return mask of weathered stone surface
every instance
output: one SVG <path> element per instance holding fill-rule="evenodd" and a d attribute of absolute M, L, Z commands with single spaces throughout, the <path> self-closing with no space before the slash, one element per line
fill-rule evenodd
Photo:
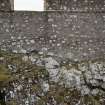
<path fill-rule="evenodd" d="M 1 61 L 0 70 L 0 80 L 9 81 L 9 82 L 4 89 L 6 92 L 6 101 L 7 105 L 14 105 L 12 104 L 21 105 L 19 104 L 26 105 L 26 102 L 27 103 L 39 105 L 47 105 L 45 104 L 52 105 L 50 104 L 59 105 L 65 105 L 63 104 L 70 105 L 70 104 L 74 105 L 78 104 L 79 105 L 85 105 L 83 104 L 89 105 L 90 101 L 92 104 L 90 105 L 94 105 L 94 102 L 98 103 L 98 105 L 104 105 L 105 88 L 105 60 L 103 59 L 91 60 L 79 62 L 70 62 L 72 61 L 65 62 L 62 58 L 59 63 L 59 60 L 58 62 L 59 57 L 54 56 L 56 55 L 51 56 L 47 56 L 41 55 L 34 53 L 30 53 L 29 55 L 25 54 L 19 54 L 11 53 L 3 51 L 0 51 L 0 63 Z M 9 73 L 10 71 L 8 80 L 6 79 L 7 80 L 2 79 L 2 75 L 7 75 L 8 71 Z M 4 69 L 3 70 L 4 66 L 7 71 L 6 73 L 2 73 Z M 86 100 L 83 98 L 87 97 Z M 53 101 L 52 99 L 53 96 Z"/>
<path fill-rule="evenodd" d="M 13 8 L 13 0 L 0 0 L 0 11 L 11 11 Z"/>
<path fill-rule="evenodd" d="M 19 52 L 22 48 L 22 51 L 38 50 L 44 50 L 51 51 L 55 53 L 61 57 L 68 58 L 75 60 L 92 59 L 99 58 L 103 58 L 105 53 L 104 54 L 105 44 L 105 35 L 104 37 L 105 30 L 105 26 L 104 22 L 105 18 L 105 14 L 103 13 L 79 13 L 59 12 L 39 12 L 41 13 L 35 12 L 15 12 L 13 13 L 1 13 L 0 18 L 1 22 L 1 26 L 0 39 L 2 49 L 8 49 L 11 51 L 15 51 Z"/>
<path fill-rule="evenodd" d="M 8 12 L 9 13 L 5 12 L 0 12 L 0 42 L 4 40 L 6 41 L 6 39 L 9 39 L 12 34 L 12 29 L 11 31 L 12 23 L 12 14 Z"/>
<path fill-rule="evenodd" d="M 105 89 L 105 34 L 105 13 L 93 12 L 88 13 L 87 11 L 103 11 L 102 6 L 98 5 L 101 8 L 92 7 L 92 9 L 90 5 L 90 1 L 87 1 L 89 8 L 85 11 L 85 6 L 82 6 L 82 4 L 78 4 L 79 1 L 74 0 L 77 4 L 73 5 L 71 9 L 70 9 L 64 5 L 66 4 L 62 2 L 63 3 L 62 10 L 81 11 L 85 12 L 72 12 L 56 11 L 34 12 L 13 12 L 9 13 L 5 12 L 0 12 L 0 66 L 4 67 L 8 70 L 9 74 L 6 73 L 2 74 L 3 69 L 1 67 L 0 74 L 0 80 L 5 80 L 3 86 L 5 85 L 8 87 L 2 88 L 6 93 L 5 98 L 6 96 L 6 103 L 9 105 L 14 105 L 12 104 L 21 105 L 31 104 L 40 105 L 84 105 L 82 104 L 91 105 L 97 105 L 104 105 Z M 60 11 L 62 5 L 59 5 L 59 8 L 57 7 Z M 73 9 L 75 5 L 76 9 Z M 6 76 L 8 76 L 8 81 L 6 77 Z M 95 6 L 98 4 L 96 2 Z M 67 5 L 72 5 L 71 3 Z M 8 86 L 6 84 L 8 82 Z"/>
<path fill-rule="evenodd" d="M 45 40 L 43 39 L 44 33 L 44 28 L 46 24 L 46 15 L 45 13 L 31 12 L 15 12 L 11 13 L 1 13 L 0 17 L 1 21 L 1 33 L 0 38 L 1 36 L 0 40 L 1 40 L 0 42 L 3 42 L 6 47 L 7 47 L 11 50 L 16 48 L 18 50 L 19 47 L 21 49 L 23 47 L 28 50 L 28 48 L 35 47 L 32 49 L 39 49 L 43 47 L 44 45 L 45 47 Z M 6 41 L 3 41 L 4 40 Z"/>
<path fill-rule="evenodd" d="M 67 58 L 70 57 L 71 59 L 80 58 L 78 59 L 84 58 L 82 59 L 87 58 L 87 59 L 90 58 L 101 57 L 103 56 L 104 58 L 104 42 L 105 38 L 104 33 L 105 28 L 104 26 L 105 14 L 103 13 L 79 13 L 61 12 L 48 12 L 48 22 L 46 30 L 47 32 L 48 38 L 47 42 L 46 42 L 49 48 L 54 50 L 54 49 L 59 52 L 62 53 L 68 54 Z"/>
<path fill-rule="evenodd" d="M 63 10 L 78 11 L 86 11 L 84 12 L 89 11 L 105 11 L 105 5 L 104 7 L 105 3 L 105 0 L 45 0 L 46 2 L 46 10 Z"/>

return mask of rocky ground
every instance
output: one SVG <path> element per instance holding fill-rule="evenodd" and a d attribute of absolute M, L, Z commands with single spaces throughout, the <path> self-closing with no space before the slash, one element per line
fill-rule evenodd
<path fill-rule="evenodd" d="M 0 71 L 7 71 L 2 73 L 1 74 L 0 78 L 1 84 L 1 90 L 6 92 L 5 100 L 7 104 L 8 105 L 104 105 L 105 101 L 104 96 L 105 98 L 105 60 L 103 59 L 99 59 L 83 61 L 75 61 L 68 59 L 61 58 L 57 56 L 53 53 L 49 52 L 45 54 L 42 52 L 33 51 L 25 53 L 14 53 L 0 50 Z"/>

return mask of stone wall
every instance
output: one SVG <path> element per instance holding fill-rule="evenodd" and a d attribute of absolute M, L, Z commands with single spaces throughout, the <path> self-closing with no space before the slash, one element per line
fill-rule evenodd
<path fill-rule="evenodd" d="M 105 21 L 104 23 L 105 18 L 105 14 L 103 13 L 80 13 L 60 12 L 52 12 L 48 11 L 50 12 L 21 12 L 5 13 L 1 13 L 0 18 L 1 27 L 0 30 L 0 38 L 1 44 L 2 49 L 8 49 L 12 51 L 20 51 L 20 49 L 23 49 L 27 51 L 32 50 L 40 50 L 44 48 L 45 48 L 49 51 L 51 51 L 61 56 L 73 59 L 86 59 L 90 58 L 94 59 L 97 58 L 104 57 L 105 47 L 105 35 L 104 37 L 105 29 Z"/>
<path fill-rule="evenodd" d="M 61 12 L 48 12 L 48 35 L 50 38 L 54 38 L 53 43 L 56 47 L 58 51 L 59 48 L 59 52 L 65 51 L 65 53 L 69 53 L 70 52 L 74 54 L 73 58 L 78 57 L 80 58 L 91 57 L 89 58 L 94 57 L 92 58 L 99 56 L 103 54 L 104 56 L 104 38 L 105 40 L 104 33 L 104 28 L 105 30 L 104 23 L 104 17 L 105 15 L 101 13 L 102 14 L 98 13 L 79 13 Z M 50 48 L 52 48 L 54 47 L 50 44 L 47 45 L 51 45 Z"/>
<path fill-rule="evenodd" d="M 103 0 L 45 0 L 46 2 L 46 10 L 63 10 L 78 11 L 105 11 L 105 7 L 104 4 L 105 6 L 105 1 Z"/>
<path fill-rule="evenodd" d="M 13 0 L 0 0 L 0 11 L 11 11 L 13 8 Z"/>
<path fill-rule="evenodd" d="M 104 105 L 105 101 L 104 99 L 105 95 L 105 34 L 105 15 L 103 5 L 104 5 L 104 1 L 99 2 L 98 0 L 91 1 L 84 0 L 84 2 L 80 1 L 81 0 L 67 1 L 68 0 L 58 2 L 53 0 L 51 1 L 49 0 L 46 5 L 48 10 L 53 10 L 55 11 L 34 12 L 18 11 L 10 12 L 7 4 L 4 12 L 4 8 L 1 9 L 0 14 L 0 77 L 2 84 L 0 83 L 3 86 L 8 86 L 2 89 L 6 91 L 6 101 L 7 105 L 14 105 L 12 104 L 21 105 L 31 104 L 40 105 L 84 105 L 82 104 L 91 105 Z M 4 69 L 8 69 L 8 71 L 4 73 Z M 94 5 L 89 5 L 94 2 Z"/>
<path fill-rule="evenodd" d="M 30 48 L 30 47 L 41 48 L 41 46 L 45 46 L 43 44 L 39 42 L 40 37 L 45 35 L 43 35 L 44 32 L 44 28 L 46 23 L 45 19 L 46 21 L 45 13 L 31 12 L 14 12 L 12 13 L 1 13 L 0 17 L 1 23 L 0 40 L 2 44 L 3 49 L 6 49 L 4 48 L 11 50 L 13 50 L 24 47 L 26 49 Z M 35 44 L 34 41 L 30 43 L 31 38 L 32 39 L 36 41 Z M 13 42 L 18 42 L 14 44 Z M 33 43 L 34 44 L 36 45 L 34 47 Z M 9 42 L 10 40 L 10 44 Z M 17 48 L 16 46 L 17 44 Z M 43 42 L 44 44 L 44 41 Z"/>

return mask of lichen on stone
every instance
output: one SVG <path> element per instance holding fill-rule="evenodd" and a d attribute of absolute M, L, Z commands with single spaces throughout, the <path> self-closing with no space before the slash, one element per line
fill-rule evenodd
<path fill-rule="evenodd" d="M 84 61 L 77 62 L 66 61 L 68 62 L 62 60 L 61 58 L 58 62 L 57 60 L 59 57 L 55 59 L 54 55 L 43 55 L 43 56 L 37 53 L 33 53 L 29 55 L 22 53 L 16 53 L 4 51 L 0 50 L 0 71 L 4 73 L 5 71 L 4 69 L 6 68 L 6 75 L 2 78 L 3 82 L 7 81 L 5 82 L 9 85 L 4 85 L 0 88 L 6 90 L 6 97 L 8 97 L 5 102 L 9 105 L 9 104 L 14 105 L 14 104 L 18 105 L 20 104 L 24 105 L 29 103 L 33 103 L 37 105 L 42 105 L 40 104 L 47 105 L 53 104 L 56 105 L 83 105 L 84 103 L 87 105 L 100 105 L 104 103 L 104 99 L 103 98 L 105 95 L 105 90 L 104 83 L 105 85 L 104 76 L 104 67 L 105 63 L 104 59 L 100 59 Z M 8 81 L 7 77 L 8 78 L 7 74 L 9 74 L 9 81 Z M 0 80 L 1 78 L 3 76 L 0 76 Z"/>

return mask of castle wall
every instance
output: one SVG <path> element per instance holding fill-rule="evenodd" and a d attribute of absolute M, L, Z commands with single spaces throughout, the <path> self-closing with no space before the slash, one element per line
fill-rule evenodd
<path fill-rule="evenodd" d="M 104 4 L 105 6 L 105 1 L 103 0 L 45 0 L 46 2 L 46 10 L 62 10 L 77 11 L 85 11 L 83 12 L 90 11 L 105 11 L 105 7 Z"/>
<path fill-rule="evenodd" d="M 102 57 L 104 56 L 105 38 L 104 34 L 105 32 L 105 14 L 101 12 L 101 13 L 97 10 L 95 13 L 94 11 L 89 13 L 85 11 L 83 12 L 76 11 L 72 12 L 68 11 L 55 11 L 35 12 L 16 12 L 18 11 L 12 12 L 1 12 L 0 15 L 0 38 L 1 44 L 2 49 L 8 49 L 11 51 L 15 51 L 20 52 L 21 48 L 27 51 L 35 49 L 40 50 L 44 48 L 45 48 L 49 51 L 51 51 L 58 54 L 59 56 L 59 51 L 63 57 L 67 57 L 68 59 L 68 55 L 72 55 L 74 59 L 80 59 L 97 58 Z M 67 3 L 62 0 L 56 3 L 57 9 L 61 9 L 59 8 L 60 4 L 64 5 L 66 4 L 64 3 L 69 4 Z M 54 1 L 47 1 L 47 3 L 51 6 L 49 7 L 53 6 Z M 100 2 L 98 6 L 103 8 L 104 2 Z M 76 7 L 77 9 L 79 5 L 78 2 L 80 1 L 73 1 L 77 5 Z M 98 3 L 98 1 L 96 0 L 94 4 L 94 8 Z M 82 7 L 82 2 L 80 8 L 81 9 L 85 10 L 83 5 Z M 89 7 L 90 9 L 90 5 L 85 4 Z M 74 7 L 74 4 L 71 6 L 70 7 Z M 6 1 L 3 3 L 7 3 Z M 5 6 L 8 7 L 8 6 L 9 5 Z M 101 8 L 98 9 L 101 10 Z"/>
<path fill-rule="evenodd" d="M 41 12 L 11 11 L 10 2 L 5 1 L 1 6 L 0 17 L 0 55 L 1 71 L 5 69 L 5 66 L 9 70 L 10 74 L 5 72 L 6 75 L 11 75 L 5 78 L 5 75 L 1 77 L 2 81 L 1 82 L 3 85 L 3 81 L 2 77 L 9 82 L 8 86 L 5 88 L 7 96 L 3 95 L 7 98 L 6 103 L 11 105 L 13 103 L 18 105 L 35 104 L 45 105 L 43 104 L 56 105 L 65 105 L 69 104 L 73 105 L 85 103 L 87 104 L 87 98 L 91 104 L 98 103 L 98 101 L 104 104 L 104 99 L 105 93 L 104 95 L 105 87 L 105 70 L 104 72 L 105 64 L 105 34 L 105 23 L 104 2 L 102 1 L 99 3 L 100 0 L 94 0 L 94 4 L 90 5 L 90 1 L 92 4 L 92 0 L 84 0 L 86 4 L 80 0 L 59 0 L 60 2 L 57 0 L 47 0 L 46 7 L 47 11 Z M 85 59 L 87 61 L 80 62 Z M 98 96 L 97 100 L 94 96 Z M 86 97 L 86 102 L 84 101 Z M 66 96 L 67 98 L 63 97 Z"/>
<path fill-rule="evenodd" d="M 80 13 L 60 12 L 54 12 L 48 11 L 50 12 L 21 12 L 5 13 L 1 13 L 0 17 L 1 23 L 0 39 L 1 43 L 7 43 L 5 47 L 3 44 L 2 48 L 10 48 L 8 49 L 13 51 L 15 50 L 19 51 L 22 49 L 29 51 L 27 50 L 40 50 L 44 48 L 47 48 L 48 50 L 58 54 L 59 56 L 59 51 L 63 57 L 68 57 L 69 53 L 72 54 L 74 59 L 80 59 L 97 58 L 102 57 L 104 56 L 105 48 L 105 35 L 104 37 L 105 29 L 105 21 L 104 23 L 105 18 L 105 14 L 103 13 Z"/>
<path fill-rule="evenodd" d="M 11 11 L 13 8 L 13 0 L 0 0 L 0 11 Z"/>

